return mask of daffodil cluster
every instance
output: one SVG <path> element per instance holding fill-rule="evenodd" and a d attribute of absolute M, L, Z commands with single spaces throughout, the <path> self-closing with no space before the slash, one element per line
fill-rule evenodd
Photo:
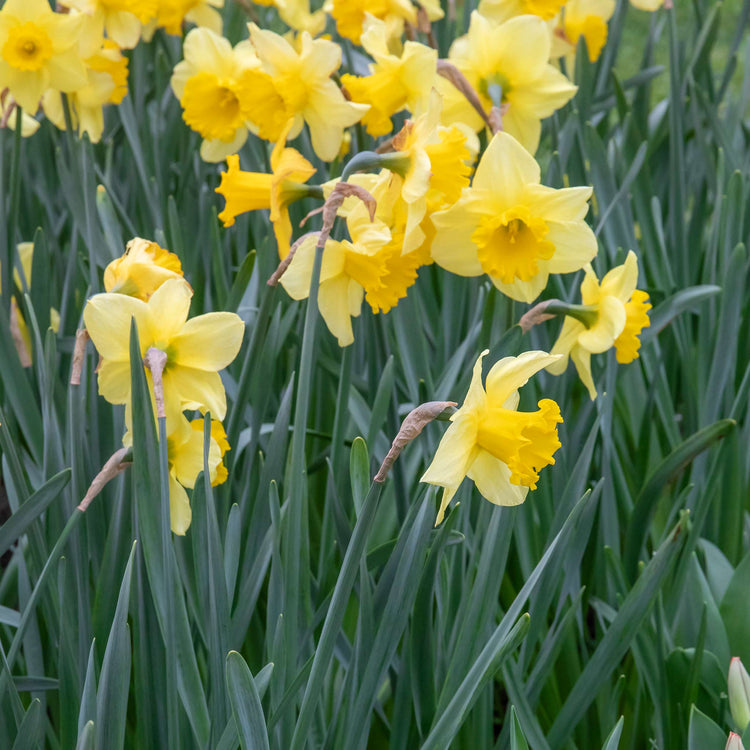
<path fill-rule="evenodd" d="M 130 339 L 131 319 L 136 321 L 142 358 L 153 348 L 165 354 L 165 364 L 158 377 L 146 368 L 152 399 L 156 404 L 155 382 L 159 382 L 164 404 L 169 463 L 171 526 L 175 534 L 184 534 L 190 525 L 191 511 L 186 488 L 192 488 L 198 475 L 204 468 L 203 419 L 189 420 L 184 412 L 210 412 L 212 418 L 208 465 L 212 484 L 219 484 L 228 477 L 222 459 L 229 446 L 221 422 L 226 414 L 226 396 L 219 372 L 230 364 L 238 353 L 244 333 L 244 324 L 235 313 L 214 312 L 187 319 L 193 291 L 183 276 L 179 258 L 152 242 L 137 237 L 129 243 L 123 256 L 107 266 L 104 277 L 106 292 L 90 297 L 82 314 L 86 328 L 100 356 L 98 371 L 99 393 L 112 404 L 125 404 L 127 432 L 123 440 L 125 445 L 131 444 L 131 380 Z"/>
<path fill-rule="evenodd" d="M 295 301 L 310 295 L 316 253 L 322 252 L 316 305 L 339 346 L 351 346 L 364 302 L 376 315 L 390 312 L 407 293 L 423 267 L 432 264 L 459 276 L 484 278 L 500 292 L 518 303 L 532 304 L 546 292 L 550 276 L 585 272 L 582 305 L 557 305 L 557 314 L 568 315 L 552 352 L 530 352 L 494 365 L 483 388 L 479 356 L 469 392 L 422 480 L 445 487 L 438 522 L 464 476 L 471 477 L 487 500 L 504 505 L 521 503 L 558 447 L 557 424 L 563 420 L 556 402 L 544 398 L 535 414 L 517 413 L 518 388 L 539 369 L 560 374 L 572 358 L 592 398 L 596 395 L 589 355 L 614 347 L 622 364 L 638 357 L 639 333 L 648 323 L 648 296 L 637 288 L 637 260 L 632 252 L 623 266 L 608 273 L 599 285 L 591 265 L 598 253 L 597 238 L 586 220 L 593 191 L 588 186 L 556 188 L 544 185 L 535 155 L 542 136 L 542 122 L 571 101 L 578 90 L 569 78 L 581 37 L 592 62 L 602 53 L 614 0 L 483 0 L 471 17 L 466 34 L 453 42 L 446 60 L 439 60 L 435 48 L 418 39 L 441 14 L 437 3 L 363 0 L 345 3 L 334 0 L 322 8 L 332 16 L 338 34 L 361 48 L 362 64 L 342 66 L 341 48 L 332 40 L 314 37 L 322 20 L 306 4 L 276 3 L 282 18 L 292 18 L 291 7 L 300 7 L 295 21 L 286 21 L 296 32 L 283 37 L 250 23 L 247 39 L 232 47 L 224 38 L 205 28 L 192 29 L 184 43 L 184 59 L 175 67 L 171 83 L 187 124 L 202 136 L 201 156 L 208 161 L 227 161 L 217 192 L 225 199 L 220 219 L 230 228 L 241 213 L 266 209 L 273 225 L 280 261 L 280 283 Z M 290 207 L 296 200 L 327 200 L 340 179 L 362 190 L 336 205 L 341 235 L 298 234 L 291 223 Z M 268 141 L 271 172 L 244 170 L 240 150 L 249 137 Z M 290 142 L 304 131 L 317 158 L 341 177 L 311 182 L 322 170 Z M 357 139 L 347 133 L 356 124 Z"/>

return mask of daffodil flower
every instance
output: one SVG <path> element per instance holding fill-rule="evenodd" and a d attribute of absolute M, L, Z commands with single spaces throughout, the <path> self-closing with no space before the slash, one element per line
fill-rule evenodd
<path fill-rule="evenodd" d="M 325 11 L 321 9 L 311 12 L 310 7 L 310 0 L 255 0 L 255 5 L 272 6 L 277 8 L 280 18 L 292 29 L 298 32 L 305 31 L 314 37 L 318 35 L 325 29 L 327 18 Z"/>
<path fill-rule="evenodd" d="M 427 105 L 436 76 L 437 51 L 417 42 L 406 41 L 400 57 L 391 53 L 387 44 L 387 32 L 385 22 L 373 18 L 362 35 L 361 44 L 376 62 L 370 66 L 370 75 L 363 77 L 346 74 L 342 76 L 342 85 L 353 101 L 371 105 L 363 117 L 362 122 L 371 136 L 377 137 L 392 132 L 391 116 L 405 108 L 418 115 Z"/>
<path fill-rule="evenodd" d="M 478 94 L 484 109 L 488 111 L 494 106 L 501 109 L 503 130 L 513 136 L 532 154 L 537 150 L 541 132 L 541 121 L 566 104 L 574 95 L 577 89 L 563 74 L 549 63 L 551 48 L 551 31 L 541 18 L 529 15 L 516 17 L 498 25 L 474 12 L 471 17 L 468 34 L 456 40 L 449 51 L 449 60 L 461 71 Z M 464 97 L 448 80 L 440 78 L 437 87 L 444 97 L 442 118 L 445 124 L 464 122 L 478 132 L 485 127 L 484 121 Z"/>
<path fill-rule="evenodd" d="M 563 421 L 557 403 L 549 399 L 539 400 L 537 412 L 517 412 L 520 389 L 532 375 L 556 361 L 560 357 L 539 351 L 532 351 L 498 361 L 489 371 L 486 381 L 486 392 L 482 384 L 482 360 L 489 350 L 484 350 L 474 365 L 472 380 L 463 404 L 451 417 L 451 424 L 441 440 L 432 462 L 420 481 L 444 487 L 435 526 L 442 521 L 447 507 L 465 477 L 472 479 L 483 496 L 495 505 L 513 506 L 524 502 L 529 489 L 536 489 L 540 469 L 555 462 L 553 455 L 560 446 L 556 425 Z"/>
<path fill-rule="evenodd" d="M 272 174 L 244 172 L 240 168 L 237 154 L 227 158 L 228 169 L 221 176 L 221 182 L 216 191 L 226 199 L 225 209 L 218 215 L 226 227 L 233 226 L 236 216 L 245 212 L 260 209 L 270 209 L 270 218 L 273 224 L 280 258 L 285 258 L 289 250 L 292 232 L 288 209 L 290 203 L 308 194 L 311 190 L 303 184 L 317 171 L 296 149 L 284 147 L 291 120 L 284 129 L 271 155 Z"/>
<path fill-rule="evenodd" d="M 155 16 L 157 11 L 157 0 L 64 0 L 59 4 L 63 7 L 76 10 L 89 17 L 91 26 L 95 29 L 99 37 L 104 34 L 122 49 L 131 49 L 135 47 L 140 39 L 142 26 Z"/>
<path fill-rule="evenodd" d="M 82 29 L 83 17 L 53 12 L 47 0 L 6 0 L 0 12 L 0 88 L 8 87 L 13 98 L 29 115 L 37 111 L 41 97 L 47 89 L 69 92 L 86 85 L 86 70 L 77 48 Z"/>
<path fill-rule="evenodd" d="M 221 162 L 229 155 L 237 152 L 246 141 L 248 133 L 248 121 L 251 117 L 250 103 L 254 95 L 252 78 L 247 77 L 260 64 L 248 40 L 241 42 L 233 48 L 225 38 L 207 28 L 198 28 L 190 31 L 185 39 L 183 51 L 184 59 L 175 66 L 171 80 L 171 86 L 183 109 L 183 120 L 202 136 L 201 157 L 207 162 Z"/>
<path fill-rule="evenodd" d="M 328 0 L 323 8 L 335 19 L 338 34 L 360 45 L 362 36 L 369 15 L 385 22 L 389 42 L 400 39 L 406 22 L 414 26 L 417 22 L 417 6 L 409 0 Z M 417 4 L 423 8 L 430 21 L 439 20 L 444 14 L 438 0 L 420 0 Z"/>
<path fill-rule="evenodd" d="M 615 0 L 568 0 L 561 16 L 558 28 L 561 33 L 555 34 L 555 45 L 553 45 L 553 56 L 566 55 L 567 70 L 575 70 L 575 55 L 578 42 L 581 37 L 585 39 L 589 60 L 594 63 L 598 58 L 606 42 L 608 34 L 607 23 L 614 13 L 615 7 Z"/>
<path fill-rule="evenodd" d="M 573 360 L 580 378 L 588 390 L 592 401 L 597 395 L 591 372 L 590 355 L 603 352 L 615 346 L 617 362 L 625 364 L 637 359 L 640 346 L 639 334 L 649 323 L 648 310 L 652 308 L 648 301 L 648 294 L 636 288 L 638 280 L 638 267 L 636 254 L 630 251 L 624 263 L 609 271 L 600 283 L 590 265 L 585 268 L 585 277 L 581 285 L 581 296 L 590 318 L 588 328 L 581 320 L 566 316 L 559 338 L 552 349 L 553 354 L 561 354 L 562 358 L 547 368 L 554 374 L 561 374 L 566 369 L 569 357 Z"/>
<path fill-rule="evenodd" d="M 580 269 L 597 254 L 597 243 L 594 234 L 584 220 L 592 190 L 588 187 L 553 189 L 540 184 L 540 169 L 533 157 L 508 133 L 498 133 L 492 139 L 480 161 L 471 187 L 464 189 L 460 199 L 450 208 L 431 215 L 437 233 L 432 246 L 432 256 L 437 264 L 458 275 L 475 276 L 486 273 L 501 292 L 518 301 L 532 302 L 545 287 L 550 273 L 569 273 Z"/>
<path fill-rule="evenodd" d="M 109 263 L 104 272 L 104 285 L 106 291 L 129 295 L 145 301 L 168 279 L 182 277 L 183 273 L 180 260 L 177 255 L 160 247 L 157 243 L 137 237 L 128 242 L 123 255 Z"/>
<path fill-rule="evenodd" d="M 481 0 L 476 10 L 480 15 L 497 23 L 501 23 L 513 17 L 524 15 L 534 15 L 546 21 L 554 18 L 566 4 L 567 0 Z"/>
<path fill-rule="evenodd" d="M 331 162 L 338 154 L 343 138 L 344 129 L 359 121 L 369 107 L 346 101 L 340 89 L 329 76 L 339 68 L 341 61 L 341 48 L 333 42 L 323 39 L 314 39 L 306 32 L 302 32 L 299 40 L 300 48 L 299 52 L 285 39 L 271 31 L 261 29 L 252 22 L 249 26 L 251 40 L 265 72 L 270 76 L 275 92 L 275 97 L 269 91 L 264 94 L 266 112 L 255 111 L 253 118 L 255 122 L 271 118 L 286 122 L 290 116 L 294 119 L 289 138 L 297 137 L 305 121 L 309 126 L 313 149 L 320 159 Z"/>
<path fill-rule="evenodd" d="M 387 273 L 386 263 L 387 257 L 381 252 L 391 240 L 390 232 L 384 223 L 377 219 L 372 223 L 366 213 L 354 211 L 347 218 L 347 224 L 352 240 L 328 240 L 324 248 L 318 294 L 319 311 L 329 329 L 342 347 L 350 345 L 354 339 L 351 318 L 359 316 L 365 294 L 376 294 L 384 287 L 383 278 Z M 281 278 L 281 283 L 292 298 L 298 300 L 307 298 L 309 294 L 317 237 L 313 235 L 301 241 L 289 266 Z"/>
<path fill-rule="evenodd" d="M 127 93 L 128 60 L 113 41 L 105 40 L 98 52 L 85 60 L 87 76 L 87 84 L 69 94 L 68 99 L 73 127 L 81 134 L 85 132 L 93 143 L 99 142 L 104 128 L 103 107 L 108 104 L 120 104 Z M 46 117 L 62 130 L 67 129 L 61 93 L 49 89 L 42 98 L 42 105 Z"/>
<path fill-rule="evenodd" d="M 165 280 L 146 302 L 123 294 L 104 293 L 93 296 L 84 308 L 83 319 L 90 336 L 102 359 L 98 373 L 99 393 L 112 404 L 125 404 L 131 402 L 129 342 L 131 319 L 136 320 L 142 356 L 151 346 L 165 352 L 167 359 L 163 374 L 164 398 L 167 406 L 179 404 L 180 409 L 208 409 L 215 418 L 223 419 L 226 413 L 226 395 L 218 372 L 229 365 L 238 353 L 244 333 L 244 324 L 236 314 L 227 312 L 212 312 L 187 320 L 192 294 L 190 286 L 182 277 Z"/>

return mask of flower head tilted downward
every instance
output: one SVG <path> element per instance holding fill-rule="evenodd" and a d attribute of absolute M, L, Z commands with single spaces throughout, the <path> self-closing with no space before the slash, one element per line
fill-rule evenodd
<path fill-rule="evenodd" d="M 579 375 L 593 400 L 597 394 L 591 372 L 590 358 L 592 353 L 601 353 L 615 346 L 617 361 L 621 364 L 627 364 L 637 358 L 640 345 L 639 335 L 649 324 L 648 311 L 651 307 L 648 294 L 635 288 L 638 282 L 638 266 L 636 254 L 630 251 L 624 263 L 612 269 L 605 275 L 600 283 L 590 265 L 586 267 L 581 289 L 583 305 L 589 308 L 591 321 L 588 327 L 581 321 L 570 316 L 566 317 L 560 334 L 551 352 L 564 357 L 547 368 L 554 374 L 561 374 L 566 369 L 569 357 L 573 360 Z"/>
<path fill-rule="evenodd" d="M 474 481 L 480 493 L 493 504 L 511 506 L 524 502 L 529 489 L 536 489 L 540 469 L 554 463 L 553 453 L 560 447 L 556 425 L 563 421 L 557 403 L 549 399 L 539 400 L 537 412 L 517 412 L 519 398 L 518 389 L 524 385 L 532 375 L 556 361 L 560 357 L 539 351 L 526 352 L 517 357 L 507 357 L 497 362 L 488 373 L 485 390 L 482 384 L 482 360 L 489 350 L 484 350 L 474 365 L 472 381 L 463 404 L 451 417 L 451 424 L 442 439 L 432 462 L 420 481 L 445 487 L 435 525 L 442 521 L 446 509 L 466 475 Z"/>

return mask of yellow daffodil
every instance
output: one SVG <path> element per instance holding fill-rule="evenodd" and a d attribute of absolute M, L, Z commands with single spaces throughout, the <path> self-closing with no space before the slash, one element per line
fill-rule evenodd
<path fill-rule="evenodd" d="M 15 130 L 17 118 L 17 106 L 15 101 L 8 91 L 0 91 L 0 128 L 3 124 L 12 130 Z M 21 117 L 21 133 L 22 137 L 27 138 L 36 133 L 39 128 L 40 124 L 35 118 L 23 111 Z"/>
<path fill-rule="evenodd" d="M 35 114 L 43 93 L 49 88 L 65 92 L 73 91 L 86 84 L 86 70 L 77 48 L 82 27 L 83 17 L 52 12 L 47 0 L 6 0 L 0 11 L 0 88 L 8 88 L 12 97 L 29 114 Z"/>
<path fill-rule="evenodd" d="M 498 25 L 475 12 L 472 15 L 468 34 L 455 41 L 450 50 L 449 59 L 464 75 L 476 91 L 485 110 L 497 106 L 501 109 L 503 130 L 513 136 L 532 154 L 537 150 L 541 132 L 541 120 L 551 115 L 571 99 L 577 89 L 561 72 L 549 64 L 551 48 L 551 33 L 545 22 L 538 17 L 529 15 L 516 17 Z M 486 124 L 466 99 L 448 80 L 440 79 L 437 86 L 443 95 L 443 123 L 464 122 L 478 132 Z"/>
<path fill-rule="evenodd" d="M 391 116 L 405 108 L 418 115 L 427 105 L 436 76 L 437 52 L 421 43 L 407 41 L 400 56 L 392 54 L 388 48 L 386 23 L 373 18 L 361 38 L 361 44 L 376 62 L 370 66 L 371 74 L 363 78 L 347 74 L 342 76 L 342 84 L 353 101 L 371 105 L 361 121 L 373 138 L 389 133 L 392 129 Z"/>
<path fill-rule="evenodd" d="M 216 475 L 211 477 L 211 482 L 212 486 L 217 486 L 225 482 L 228 477 L 228 473 L 223 460 L 224 455 L 231 449 L 225 430 L 221 421 L 212 419 L 210 428 L 212 443 L 212 448 L 214 441 L 219 448 L 221 460 L 216 467 Z M 195 419 L 190 422 L 192 429 L 202 434 L 204 430 L 204 419 Z"/>
<path fill-rule="evenodd" d="M 323 7 L 335 20 L 338 33 L 359 45 L 368 14 L 386 23 L 388 40 L 399 39 L 403 33 L 405 21 L 414 27 L 417 22 L 417 4 L 421 7 L 430 21 L 439 20 L 444 15 L 439 3 L 434 0 L 422 0 L 415 5 L 409 0 L 329 0 Z"/>
<path fill-rule="evenodd" d="M 497 23 L 501 23 L 511 18 L 522 15 L 534 15 L 547 21 L 558 15 L 567 0 L 481 0 L 476 10 L 479 14 Z"/>
<path fill-rule="evenodd" d="M 11 298 L 10 307 L 10 325 L 15 347 L 22 365 L 26 367 L 32 365 L 32 355 L 33 349 L 29 329 L 19 309 L 15 298 Z M 24 242 L 17 245 L 18 258 L 20 262 L 20 274 L 18 267 L 13 270 L 13 279 L 18 289 L 25 293 L 31 289 L 34 242 Z M 57 309 L 50 307 L 50 326 L 56 333 L 59 329 L 60 318 Z"/>
<path fill-rule="evenodd" d="M 482 385 L 482 360 L 489 350 L 485 350 L 474 365 L 472 381 L 463 404 L 451 417 L 451 424 L 441 440 L 432 462 L 420 481 L 445 487 L 435 525 L 442 521 L 446 509 L 466 475 L 473 480 L 482 496 L 496 505 L 511 506 L 524 502 L 529 489 L 536 489 L 540 469 L 555 462 L 553 455 L 560 446 L 556 425 L 563 421 L 557 403 L 549 398 L 538 402 L 539 411 L 529 413 L 518 412 L 519 390 L 532 375 L 554 362 L 558 357 L 539 351 L 526 352 L 517 357 L 507 357 L 497 362 L 488 372 L 485 389 Z"/>
<path fill-rule="evenodd" d="M 180 261 L 177 255 L 162 248 L 155 242 L 139 238 L 134 238 L 128 242 L 123 255 L 109 263 L 104 272 L 105 291 L 133 296 L 146 302 L 158 287 L 168 279 L 182 277 L 183 273 Z"/>
<path fill-rule="evenodd" d="M 280 258 L 285 258 L 289 251 L 292 229 L 287 205 L 308 193 L 308 189 L 304 184 L 317 170 L 295 149 L 285 147 L 287 127 L 273 150 L 271 157 L 272 174 L 243 172 L 239 166 L 239 157 L 235 155 L 227 158 L 228 170 L 221 175 L 221 182 L 216 191 L 225 198 L 226 206 L 219 216 L 225 227 L 233 226 L 237 214 L 259 209 L 270 209 L 270 218 L 273 224 Z"/>
<path fill-rule="evenodd" d="M 260 65 L 248 40 L 241 42 L 233 48 L 226 39 L 207 28 L 198 28 L 190 31 L 186 37 L 183 50 L 184 58 L 175 68 L 171 80 L 171 86 L 183 109 L 183 118 L 188 125 L 202 136 L 201 156 L 205 161 L 214 162 L 222 161 L 229 155 L 237 152 L 245 142 L 248 132 L 247 122 L 250 117 L 248 103 L 254 95 L 252 81 L 246 74 Z"/>
<path fill-rule="evenodd" d="M 580 320 L 570 316 L 566 317 L 559 337 L 551 352 L 563 357 L 547 368 L 554 374 L 561 374 L 566 369 L 569 357 L 573 360 L 580 378 L 588 390 L 592 401 L 597 395 L 591 372 L 590 358 L 592 353 L 601 353 L 615 346 L 617 362 L 625 364 L 637 359 L 640 346 L 639 334 L 649 323 L 648 310 L 652 308 L 648 301 L 648 294 L 635 288 L 638 282 L 638 266 L 636 254 L 630 251 L 624 263 L 608 272 L 600 283 L 590 265 L 585 268 L 585 277 L 580 288 L 583 304 L 582 316 L 587 319 L 588 327 Z"/>
<path fill-rule="evenodd" d="M 347 225 L 352 239 L 340 241 L 328 240 L 324 248 L 318 295 L 318 304 L 321 315 L 329 329 L 342 347 L 350 345 L 354 339 L 351 318 L 359 316 L 365 294 L 376 293 L 384 286 L 382 278 L 387 274 L 386 257 L 378 252 L 388 245 L 391 239 L 390 232 L 383 222 L 376 220 L 371 223 L 368 214 L 354 210 L 347 218 Z M 317 236 L 310 236 L 301 242 L 288 268 L 281 278 L 281 283 L 292 298 L 297 300 L 306 299 L 309 295 Z"/>
<path fill-rule="evenodd" d="M 100 140 L 104 126 L 103 107 L 108 104 L 119 104 L 127 93 L 128 61 L 114 42 L 105 39 L 99 52 L 86 59 L 87 79 L 86 85 L 67 95 L 72 123 L 79 134 L 86 133 L 94 144 Z M 42 105 L 46 117 L 62 130 L 67 129 L 61 94 L 53 90 L 47 90 L 42 99 Z"/>
<path fill-rule="evenodd" d="M 135 47 L 140 39 L 142 24 L 146 23 L 157 14 L 157 0 L 65 0 L 59 4 L 64 8 L 74 9 L 90 18 L 100 37 L 104 34 L 122 49 L 130 49 Z"/>
<path fill-rule="evenodd" d="M 331 162 L 337 155 L 343 140 L 344 129 L 359 121 L 369 107 L 346 101 L 341 91 L 329 76 L 339 68 L 341 61 L 341 48 L 333 42 L 322 39 L 314 40 L 306 31 L 301 34 L 299 52 L 284 38 L 270 31 L 260 29 L 254 24 L 249 24 L 250 36 L 265 73 L 270 77 L 271 89 L 265 86 L 261 92 L 263 109 L 256 109 L 252 118 L 255 123 L 267 120 L 285 123 L 291 116 L 294 120 L 289 136 L 294 139 L 306 122 L 309 126 L 313 149 L 320 159 Z"/>
<path fill-rule="evenodd" d="M 193 489 L 198 475 L 204 468 L 204 445 L 203 418 L 189 422 L 183 414 L 179 413 L 168 416 L 167 448 L 169 480 L 170 523 L 172 532 L 178 535 L 185 535 L 191 523 L 192 515 L 189 496 L 184 488 Z M 221 423 L 216 420 L 212 420 L 210 441 L 208 455 L 208 472 L 213 487 L 226 480 L 227 473 L 221 458 L 229 447 Z M 132 434 L 129 413 L 126 419 L 128 429 L 122 441 L 125 446 L 132 446 Z"/>
<path fill-rule="evenodd" d="M 163 28 L 167 34 L 178 35 L 182 34 L 183 23 L 192 23 L 199 27 L 209 30 L 220 36 L 222 32 L 222 18 L 219 11 L 224 5 L 224 0 L 156 0 L 156 11 L 155 16 L 143 31 L 143 36 L 146 41 L 150 40 L 156 28 Z"/>
<path fill-rule="evenodd" d="M 130 359 L 129 352 L 130 320 L 136 318 L 142 355 L 152 346 L 168 354 L 163 376 L 165 404 L 179 404 L 181 408 L 209 410 L 216 418 L 223 419 L 226 413 L 226 396 L 218 371 L 228 366 L 238 353 L 244 333 L 244 324 L 236 314 L 227 312 L 209 313 L 187 320 L 192 294 L 190 286 L 182 277 L 165 280 L 146 302 L 126 295 L 109 293 L 97 294 L 88 301 L 83 314 L 85 325 L 102 359 L 98 373 L 99 391 L 104 398 L 114 404 L 130 403 Z"/>
<path fill-rule="evenodd" d="M 510 135 L 498 132 L 492 139 L 478 165 L 472 186 L 464 189 L 461 197 L 451 208 L 431 215 L 437 232 L 432 247 L 432 256 L 437 264 L 458 275 L 475 276 L 486 273 L 501 292 L 518 301 L 532 302 L 545 287 L 550 273 L 569 273 L 580 269 L 596 255 L 597 243 L 594 234 L 584 220 L 592 190 L 588 187 L 553 189 L 540 184 L 540 169 L 533 157 Z"/>
<path fill-rule="evenodd" d="M 567 70 L 575 70 L 575 53 L 578 42 L 581 37 L 585 39 L 590 62 L 596 62 L 606 42 L 608 33 L 607 23 L 614 13 L 615 5 L 614 0 L 568 0 L 558 26 L 559 32 L 555 37 L 557 50 L 553 50 L 553 55 L 567 55 Z"/>
<path fill-rule="evenodd" d="M 306 31 L 314 37 L 321 33 L 325 27 L 327 18 L 326 12 L 322 9 L 311 12 L 310 7 L 310 0 L 256 0 L 256 5 L 273 6 L 277 8 L 280 18 L 292 29 L 298 32 Z"/>

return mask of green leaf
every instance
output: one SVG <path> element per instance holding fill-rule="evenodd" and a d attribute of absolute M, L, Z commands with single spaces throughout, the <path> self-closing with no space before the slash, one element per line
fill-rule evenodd
<path fill-rule="evenodd" d="M 13 745 L 12 750 L 30 750 L 43 747 L 44 717 L 41 710 L 41 701 L 38 699 L 33 699 L 25 714 L 22 722 L 19 728 L 17 738 Z"/>
<path fill-rule="evenodd" d="M 711 719 L 693 705 L 690 712 L 688 735 L 688 750 L 722 750 L 726 747 L 727 737 L 727 733 Z"/>
<path fill-rule="evenodd" d="M 740 657 L 745 665 L 750 664 L 750 552 L 740 562 L 730 580 L 720 606 L 720 612 L 725 625 L 732 655 Z"/>
<path fill-rule="evenodd" d="M 356 515 L 359 516 L 370 485 L 370 478 L 369 459 L 367 445 L 361 437 L 356 437 L 352 444 L 350 456 L 350 476 L 352 491 L 352 497 Z"/>
<path fill-rule="evenodd" d="M 614 728 L 603 745 L 602 750 L 618 750 L 621 736 L 623 731 L 624 723 L 624 716 L 621 716 Z"/>
<path fill-rule="evenodd" d="M 263 750 L 270 748 L 264 714 L 256 685 L 252 675 L 245 661 L 237 651 L 230 651 L 226 660 L 226 681 L 233 714 L 241 746 L 245 750 Z"/>
<path fill-rule="evenodd" d="M 51 478 L 27 499 L 19 508 L 0 528 L 0 555 L 4 554 L 13 543 L 25 532 L 29 525 L 41 516 L 47 508 L 60 494 L 70 481 L 71 469 L 65 469 Z"/>
<path fill-rule="evenodd" d="M 124 744 L 131 668 L 131 648 L 129 630 L 127 623 L 133 562 L 136 546 L 136 541 L 132 546 L 121 584 L 117 604 L 104 655 L 97 693 L 96 710 L 97 719 L 95 744 L 99 747 L 106 745 L 120 747 Z"/>
<path fill-rule="evenodd" d="M 510 742 L 511 750 L 530 750 L 525 736 L 521 727 L 514 707 L 511 705 L 510 712 L 510 720 L 511 724 L 510 735 Z"/>

